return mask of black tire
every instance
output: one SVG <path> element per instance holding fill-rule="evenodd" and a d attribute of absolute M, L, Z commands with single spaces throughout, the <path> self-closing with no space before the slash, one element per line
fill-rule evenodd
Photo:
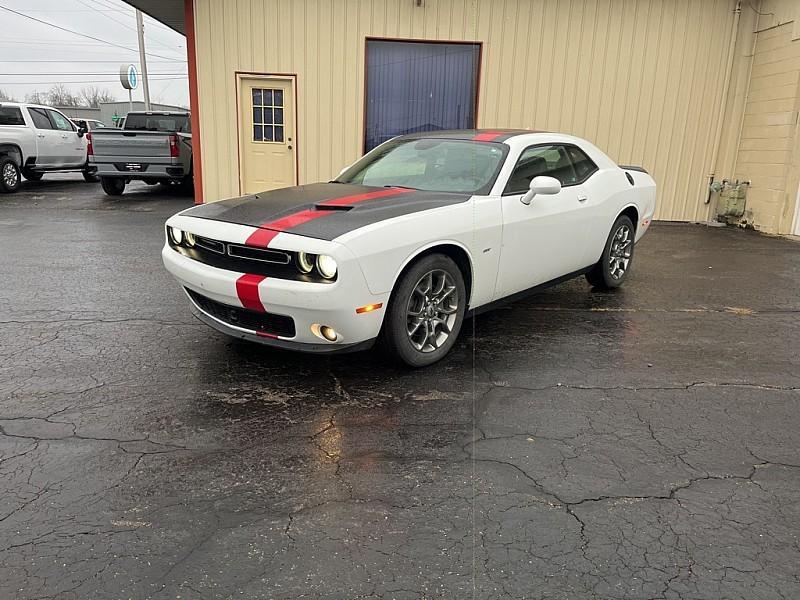
<path fill-rule="evenodd" d="M 143 181 L 146 185 L 150 186 L 154 186 L 158 184 L 159 182 L 158 180 L 150 179 L 144 179 Z"/>
<path fill-rule="evenodd" d="M 463 275 L 453 260 L 442 254 L 431 254 L 420 259 L 411 265 L 396 283 L 389 302 L 383 325 L 382 340 L 386 349 L 407 365 L 416 368 L 430 365 L 444 357 L 456 341 L 463 322 L 467 299 Z M 442 278 L 442 294 L 445 289 L 454 288 L 440 303 L 433 303 L 434 297 L 421 294 L 415 291 L 429 275 Z M 417 341 L 413 341 L 409 329 L 413 324 L 409 312 L 418 309 L 422 316 L 416 317 L 425 328 L 415 335 Z M 441 330 L 442 319 L 433 327 L 432 344 L 428 344 L 428 324 L 442 317 L 450 330 L 449 335 Z M 435 291 L 439 287 L 437 279 L 430 282 Z M 420 338 L 424 338 L 420 344 L 422 348 L 417 348 Z M 452 313 L 444 313 L 454 309 Z"/>
<path fill-rule="evenodd" d="M 31 181 L 40 181 L 43 177 L 44 173 L 42 172 L 33 171 L 28 169 L 22 169 L 22 175 L 26 180 Z"/>
<path fill-rule="evenodd" d="M 97 175 L 95 170 L 87 170 L 82 170 L 82 174 L 85 181 L 91 183 L 97 183 L 101 178 Z"/>
<path fill-rule="evenodd" d="M 622 214 L 615 222 L 607 239 L 601 258 L 586 275 L 587 281 L 593 286 L 602 290 L 609 290 L 619 287 L 627 279 L 633 263 L 635 244 L 635 228 L 630 218 Z"/>
<path fill-rule="evenodd" d="M 113 196 L 121 196 L 124 192 L 126 183 L 123 178 L 113 177 L 100 177 L 102 190 L 108 195 Z"/>
<path fill-rule="evenodd" d="M 1 159 L 0 160 L 0 191 L 11 193 L 18 191 L 21 185 L 21 172 L 19 167 L 13 159 L 6 157 Z"/>

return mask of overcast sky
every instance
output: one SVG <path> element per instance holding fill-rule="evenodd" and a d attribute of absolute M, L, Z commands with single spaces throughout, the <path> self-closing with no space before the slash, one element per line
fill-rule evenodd
<path fill-rule="evenodd" d="M 124 63 L 133 63 L 139 68 L 135 10 L 120 0 L 0 0 L 0 89 L 19 100 L 33 90 L 45 91 L 54 84 L 63 83 L 76 94 L 82 87 L 93 85 L 107 89 L 120 100 L 127 100 L 128 95 L 119 82 L 119 66 Z M 145 40 L 152 102 L 188 106 L 188 86 L 185 37 L 145 15 Z M 102 40 L 95 41 L 7 11 L 3 7 L 48 23 Z M 134 100 L 143 100 L 142 85 L 133 92 Z"/>

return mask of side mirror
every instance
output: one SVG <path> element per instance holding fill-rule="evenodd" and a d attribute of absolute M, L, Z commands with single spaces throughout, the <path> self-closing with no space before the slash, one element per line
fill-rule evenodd
<path fill-rule="evenodd" d="M 546 176 L 537 176 L 532 179 L 529 187 L 529 191 L 524 194 L 520 200 L 524 205 L 529 205 L 536 195 L 553 195 L 559 193 L 561 190 L 561 185 L 560 181 L 552 177 Z"/>
<path fill-rule="evenodd" d="M 78 137 L 84 137 L 88 131 L 86 127 L 87 126 L 80 126 L 78 129 L 77 133 Z"/>

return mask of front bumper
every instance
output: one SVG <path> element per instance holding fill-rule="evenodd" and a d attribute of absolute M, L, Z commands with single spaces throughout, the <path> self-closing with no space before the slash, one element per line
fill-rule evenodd
<path fill-rule="evenodd" d="M 340 268 L 335 283 L 315 283 L 266 277 L 257 284 L 257 297 L 268 314 L 292 318 L 294 325 L 294 335 L 290 336 L 261 331 L 240 324 L 245 320 L 223 319 L 224 315 L 205 309 L 188 294 L 194 314 L 202 321 L 222 332 L 232 336 L 278 347 L 310 352 L 333 352 L 359 349 L 370 345 L 379 334 L 389 294 L 373 294 L 366 285 L 366 281 L 356 259 L 341 244 L 301 238 L 292 242 L 299 245 L 313 243 L 316 247 L 309 250 L 320 253 L 319 243 L 327 245 L 324 251 L 335 257 Z M 213 267 L 180 254 L 166 243 L 161 254 L 166 268 L 184 288 L 202 297 L 240 311 L 248 310 L 240 298 L 236 283 L 246 274 Z M 337 339 L 332 343 L 319 335 L 320 326 L 331 327 L 337 332 Z M 356 308 L 368 304 L 383 304 L 382 308 L 368 313 L 356 314 Z M 253 315 L 264 314 L 253 311 Z M 184 220 L 183 227 L 188 229 Z"/>

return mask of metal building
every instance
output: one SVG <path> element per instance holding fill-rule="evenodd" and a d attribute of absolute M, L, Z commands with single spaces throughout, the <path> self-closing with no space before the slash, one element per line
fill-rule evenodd
<path fill-rule="evenodd" d="M 210 201 L 268 188 L 330 179 L 374 144 L 402 132 L 455 127 L 523 128 L 568 132 L 590 139 L 620 163 L 643 165 L 660 183 L 658 219 L 701 222 L 715 216 L 720 197 L 733 189 L 730 184 L 709 195 L 709 183 L 748 181 L 741 189 L 743 213 L 732 218 L 771 233 L 800 233 L 797 208 L 800 177 L 800 139 L 797 122 L 800 105 L 800 0 L 129 0 L 131 4 L 187 35 L 194 136 L 198 201 Z"/>

